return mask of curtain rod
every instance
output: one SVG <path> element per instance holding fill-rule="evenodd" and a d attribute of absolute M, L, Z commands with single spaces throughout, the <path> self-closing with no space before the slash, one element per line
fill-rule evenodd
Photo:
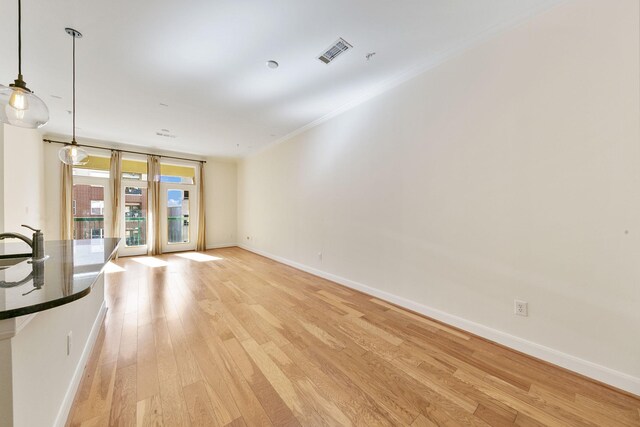
<path fill-rule="evenodd" d="M 186 161 L 202 163 L 206 163 L 206 160 L 200 160 L 164 155 L 159 155 L 150 153 L 134 151 L 130 150 L 112 148 L 108 148 L 104 147 L 78 143 L 77 145 L 83 147 L 105 150 L 110 151 L 114 150 L 126 153 L 142 155 L 149 156 L 157 156 L 162 158 L 166 158 Z M 66 145 L 70 144 L 69 142 L 65 142 L 47 139 L 43 139 L 44 142 L 61 144 Z"/>

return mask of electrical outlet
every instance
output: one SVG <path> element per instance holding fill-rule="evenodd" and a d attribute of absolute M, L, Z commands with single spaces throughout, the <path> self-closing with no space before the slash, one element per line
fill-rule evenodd
<path fill-rule="evenodd" d="M 71 352 L 72 346 L 72 331 L 70 331 L 67 335 L 67 356 L 69 356 Z"/>
<path fill-rule="evenodd" d="M 524 301 L 518 300 L 514 300 L 514 314 L 517 315 L 527 317 L 528 315 L 528 303 Z"/>

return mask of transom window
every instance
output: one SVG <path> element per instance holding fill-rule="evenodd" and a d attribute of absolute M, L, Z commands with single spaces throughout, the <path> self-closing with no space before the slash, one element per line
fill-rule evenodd
<path fill-rule="evenodd" d="M 163 182 L 181 184 L 195 184 L 195 168 L 191 166 L 178 165 L 161 163 L 160 167 L 161 171 L 160 181 Z M 101 178 L 109 178 L 110 172 L 110 157 L 93 156 L 89 156 L 87 163 L 83 165 L 74 166 L 73 171 L 73 176 L 81 176 Z M 143 160 L 122 159 L 122 178 L 128 180 L 147 181 L 147 162 Z"/>
<path fill-rule="evenodd" d="M 110 161 L 110 157 L 89 156 L 86 165 L 77 165 L 73 167 L 73 176 L 80 176 L 100 178 L 109 178 Z"/>

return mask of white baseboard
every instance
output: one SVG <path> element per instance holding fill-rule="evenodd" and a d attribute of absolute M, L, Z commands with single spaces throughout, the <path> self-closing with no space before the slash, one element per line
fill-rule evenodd
<path fill-rule="evenodd" d="M 429 317 L 526 354 L 569 370 L 636 395 L 640 396 L 640 378 L 635 377 L 545 346 L 439 310 L 375 288 L 329 273 L 247 246 L 240 244 L 239 247 L 309 273 L 362 292 Z"/>
<path fill-rule="evenodd" d="M 225 243 L 221 244 L 207 245 L 207 250 L 212 249 L 226 248 L 230 247 L 234 247 L 238 246 L 238 244 L 234 242 L 235 243 Z"/>
<path fill-rule="evenodd" d="M 64 427 L 67 421 L 68 416 L 80 383 L 83 376 L 85 367 L 91 354 L 107 311 L 106 302 L 104 299 L 93 325 L 79 361 L 74 373 L 55 421 L 54 427 Z"/>

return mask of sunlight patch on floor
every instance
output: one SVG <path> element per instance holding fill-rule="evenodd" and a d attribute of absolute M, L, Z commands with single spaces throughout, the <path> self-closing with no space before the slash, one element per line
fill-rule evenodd
<path fill-rule="evenodd" d="M 136 258 L 132 258 L 132 260 L 139 263 L 153 268 L 160 267 L 164 267 L 169 265 L 166 261 L 162 260 L 152 257 L 134 257 Z"/>
<path fill-rule="evenodd" d="M 219 257 L 218 257 L 197 252 L 187 252 L 185 253 L 179 253 L 175 254 L 176 256 L 188 259 L 199 262 L 216 261 L 224 259 Z"/>
<path fill-rule="evenodd" d="M 106 273 L 125 272 L 125 268 L 122 267 L 110 261 L 106 265 L 104 269 L 105 274 Z"/>

